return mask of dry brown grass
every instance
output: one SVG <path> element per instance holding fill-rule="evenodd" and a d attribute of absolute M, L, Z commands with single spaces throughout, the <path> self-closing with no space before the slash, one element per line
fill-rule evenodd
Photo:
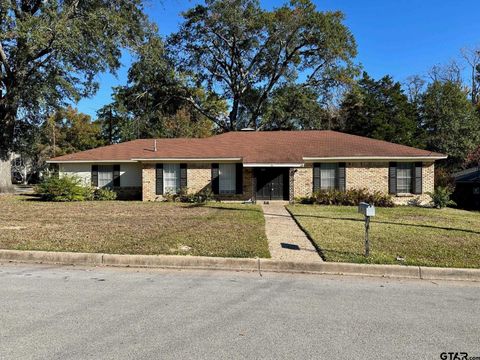
<path fill-rule="evenodd" d="M 38 201 L 32 197 L 0 196 L 0 248 L 8 249 L 88 252 L 131 254 L 183 254 L 209 256 L 242 257 L 269 257 L 268 246 L 265 235 L 263 214 L 258 206 L 238 204 L 226 204 L 214 203 L 202 206 L 165 203 L 109 201 L 105 202 L 90 202 L 56 203 Z"/>

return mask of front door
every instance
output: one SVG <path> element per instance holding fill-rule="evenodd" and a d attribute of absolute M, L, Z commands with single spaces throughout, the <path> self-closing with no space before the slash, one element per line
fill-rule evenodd
<path fill-rule="evenodd" d="M 256 198 L 259 200 L 289 200 L 289 168 L 257 168 L 255 171 L 257 187 L 256 192 Z"/>

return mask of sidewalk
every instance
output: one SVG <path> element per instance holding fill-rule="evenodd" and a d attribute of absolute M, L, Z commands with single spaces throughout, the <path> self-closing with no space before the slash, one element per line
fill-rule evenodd
<path fill-rule="evenodd" d="M 273 260 L 290 261 L 317 262 L 323 262 L 315 248 L 302 230 L 298 226 L 285 207 L 285 203 L 281 202 L 271 202 L 267 204 L 260 203 L 265 217 L 265 225 L 270 254 Z"/>

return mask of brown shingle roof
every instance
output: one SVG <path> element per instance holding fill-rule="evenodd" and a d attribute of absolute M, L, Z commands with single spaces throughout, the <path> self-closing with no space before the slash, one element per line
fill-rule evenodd
<path fill-rule="evenodd" d="M 59 162 L 82 161 L 125 161 L 139 159 L 166 159 L 170 158 L 187 159 L 200 159 L 241 158 L 244 163 L 304 163 L 304 157 L 311 158 L 344 158 L 413 157 L 436 158 L 445 157 L 442 154 L 364 137 L 327 130 L 323 131 L 277 131 L 265 132 L 244 131 L 227 133 L 202 139 L 189 139 L 185 138 L 169 139 L 156 139 L 157 151 L 154 151 L 154 139 L 142 139 L 98 148 L 54 158 L 50 161 Z"/>

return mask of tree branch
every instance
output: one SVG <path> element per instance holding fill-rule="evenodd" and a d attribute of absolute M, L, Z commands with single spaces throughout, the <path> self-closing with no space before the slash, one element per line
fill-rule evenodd
<path fill-rule="evenodd" d="M 286 52 L 284 61 L 279 66 L 280 54 L 277 58 L 275 64 L 275 71 L 273 71 L 269 82 L 262 93 L 252 113 L 250 122 L 255 122 L 259 114 L 261 107 L 266 100 L 273 87 L 284 73 L 287 68 L 290 61 L 293 57 L 304 45 L 304 44 L 299 45 L 296 47 L 289 53 L 287 51 L 288 47 L 286 43 L 285 50 Z M 283 51 L 281 49 L 279 52 Z"/>
<path fill-rule="evenodd" d="M 56 36 L 57 32 L 56 29 L 53 29 L 51 38 L 49 41 L 47 46 L 32 56 L 27 57 L 27 62 L 34 61 L 52 52 L 53 51 L 52 47 L 55 40 L 56 40 Z M 64 20 L 66 22 L 73 19 L 76 15 L 79 2 L 79 0 L 76 0 L 71 4 L 70 8 L 66 12 L 66 16 Z M 39 6 L 41 5 L 40 3 Z"/>
<path fill-rule="evenodd" d="M 7 57 L 5 53 L 2 45 L 0 41 L 0 61 L 3 65 L 8 76 L 9 75 L 11 74 L 11 70 L 9 65 Z"/>
<path fill-rule="evenodd" d="M 316 73 L 322 69 L 326 63 L 326 61 L 325 59 L 322 63 L 317 66 L 314 70 L 307 78 L 306 84 L 310 84 L 311 82 L 315 77 Z"/>
<path fill-rule="evenodd" d="M 227 129 L 225 125 L 225 123 L 220 120 L 215 116 L 211 114 L 197 103 L 191 96 L 185 96 L 177 95 L 177 99 L 178 98 L 187 102 L 193 106 L 199 112 L 217 125 L 226 130 Z"/>
<path fill-rule="evenodd" d="M 16 18 L 20 19 L 23 18 L 23 14 L 18 7 L 17 2 L 16 0 L 12 0 L 10 1 Z"/>

